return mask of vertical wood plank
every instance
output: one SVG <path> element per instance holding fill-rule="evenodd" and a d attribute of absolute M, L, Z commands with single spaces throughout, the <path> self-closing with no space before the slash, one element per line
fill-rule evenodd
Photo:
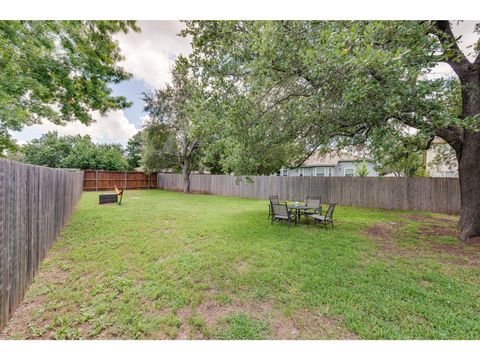
<path fill-rule="evenodd" d="M 72 171 L 48 168 L 25 164 L 0 158 L 0 331 L 4 327 L 8 319 L 22 300 L 25 292 L 36 273 L 42 260 L 62 229 L 80 197 L 83 189 L 84 179 L 82 171 Z"/>

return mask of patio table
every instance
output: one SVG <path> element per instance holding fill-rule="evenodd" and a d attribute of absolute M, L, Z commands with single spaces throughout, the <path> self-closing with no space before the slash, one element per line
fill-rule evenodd
<path fill-rule="evenodd" d="M 295 223 L 299 222 L 300 218 L 300 213 L 303 209 L 303 211 L 310 209 L 314 209 L 314 207 L 308 206 L 306 206 L 302 204 L 289 204 L 287 205 L 289 209 L 295 210 L 296 214 L 296 218 Z"/>

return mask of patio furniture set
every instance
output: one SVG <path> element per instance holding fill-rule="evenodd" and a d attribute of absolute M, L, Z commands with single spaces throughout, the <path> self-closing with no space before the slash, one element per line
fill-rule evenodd
<path fill-rule="evenodd" d="M 289 204 L 285 201 L 279 201 L 278 195 L 269 196 L 269 212 L 268 216 L 271 220 L 271 225 L 275 221 L 286 221 L 290 227 L 292 223 L 298 225 L 302 216 L 304 216 L 307 220 L 313 218 L 315 223 L 322 224 L 327 228 L 330 223 L 333 229 L 334 224 L 333 219 L 333 215 L 336 203 L 329 203 L 326 213 L 322 216 L 321 198 L 307 197 L 305 202 L 301 203 L 297 201 Z"/>

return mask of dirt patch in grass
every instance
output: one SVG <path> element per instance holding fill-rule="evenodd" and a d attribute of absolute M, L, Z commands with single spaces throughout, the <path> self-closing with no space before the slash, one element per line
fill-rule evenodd
<path fill-rule="evenodd" d="M 401 217 L 422 223 L 415 232 L 408 235 L 420 243 L 421 246 L 411 247 L 399 246 L 398 242 L 405 237 L 404 227 L 408 224 L 405 222 L 385 222 L 372 224 L 363 234 L 373 239 L 381 248 L 383 252 L 406 257 L 412 257 L 439 256 L 439 260 L 443 262 L 459 265 L 476 267 L 480 266 L 480 241 L 471 241 L 467 243 L 460 242 L 457 238 L 459 233 L 456 227 L 456 220 L 453 216 L 444 218 L 440 217 L 430 217 L 423 215 L 415 214 L 401 215 Z"/>
<path fill-rule="evenodd" d="M 13 316 L 0 334 L 0 340 L 10 339 L 15 338 L 27 339 L 36 338 L 43 338 L 43 334 L 36 334 L 39 336 L 32 336 L 29 329 L 29 326 L 31 322 L 32 316 L 33 311 L 40 305 L 45 302 L 43 297 L 37 297 L 32 301 L 24 301 L 16 310 Z M 36 325 L 37 328 L 41 326 Z"/>
<path fill-rule="evenodd" d="M 398 215 L 402 218 L 412 221 L 416 222 L 423 223 L 438 225 L 447 224 L 452 227 L 455 227 L 458 221 L 458 216 L 432 213 L 431 215 L 417 214 L 404 214 Z"/>
<path fill-rule="evenodd" d="M 358 339 L 358 337 L 352 332 L 347 329 L 343 324 L 343 319 L 340 317 L 336 318 L 323 316 L 315 313 L 314 311 L 303 309 L 305 310 L 296 311 L 293 316 L 293 322 L 302 339 Z"/>
<path fill-rule="evenodd" d="M 182 320 L 182 325 L 176 338 L 181 339 L 195 338 L 197 339 L 217 337 L 225 319 L 235 314 L 245 314 L 254 319 L 263 321 L 269 324 L 268 338 L 285 340 L 294 339 L 356 339 L 356 335 L 348 330 L 343 324 L 343 320 L 319 315 L 313 311 L 305 309 L 293 312 L 290 316 L 286 316 L 280 309 L 276 307 L 274 301 L 235 301 L 225 304 L 221 304 L 211 299 L 207 299 L 196 306 L 187 306 L 179 310 L 177 314 Z M 192 319 L 201 319 L 203 331 L 192 323 Z"/>
<path fill-rule="evenodd" d="M 429 224 L 427 225 L 421 225 L 419 228 L 419 234 L 420 236 L 429 237 L 436 237 L 447 236 L 455 238 L 458 236 L 458 232 L 454 227 L 450 226 L 441 225 L 435 224 Z"/>
<path fill-rule="evenodd" d="M 182 320 L 182 324 L 177 335 L 176 339 L 182 340 L 189 339 L 190 330 L 189 321 L 189 320 L 192 314 L 192 311 L 191 306 L 186 306 L 182 308 L 177 312 L 177 315 Z"/>
<path fill-rule="evenodd" d="M 442 224 L 434 223 L 419 226 L 418 236 L 429 244 L 431 251 L 432 251 L 441 255 L 450 255 L 450 257 L 446 260 L 456 265 L 463 265 L 476 267 L 480 266 L 480 241 L 473 241 L 463 242 L 458 240 L 458 234 L 459 234 L 454 221 L 447 219 L 437 219 L 444 222 Z M 438 238 L 451 238 L 452 243 L 442 243 Z"/>
<path fill-rule="evenodd" d="M 433 217 L 421 214 L 412 214 L 408 213 L 410 214 L 401 214 L 400 217 L 405 219 L 417 222 L 429 222 L 436 219 Z"/>
<path fill-rule="evenodd" d="M 374 239 L 384 252 L 390 253 L 398 251 L 398 249 L 395 243 L 399 233 L 404 224 L 400 222 L 383 222 L 381 223 L 375 223 L 364 231 L 364 235 Z"/>
<path fill-rule="evenodd" d="M 440 244 L 436 243 L 431 245 L 432 250 L 437 253 L 441 255 L 447 254 L 453 257 L 446 260 L 456 265 L 462 265 L 474 267 L 480 267 L 480 244 L 464 243 L 460 242 L 455 244 Z"/>

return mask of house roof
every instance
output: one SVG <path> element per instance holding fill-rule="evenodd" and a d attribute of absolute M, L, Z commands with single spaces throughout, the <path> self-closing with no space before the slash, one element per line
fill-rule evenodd
<path fill-rule="evenodd" d="M 302 165 L 302 167 L 321 166 L 336 166 L 340 162 L 348 162 L 346 161 L 352 162 L 361 161 L 366 158 L 355 155 L 349 152 L 334 152 L 322 155 L 317 152 L 308 158 Z"/>

